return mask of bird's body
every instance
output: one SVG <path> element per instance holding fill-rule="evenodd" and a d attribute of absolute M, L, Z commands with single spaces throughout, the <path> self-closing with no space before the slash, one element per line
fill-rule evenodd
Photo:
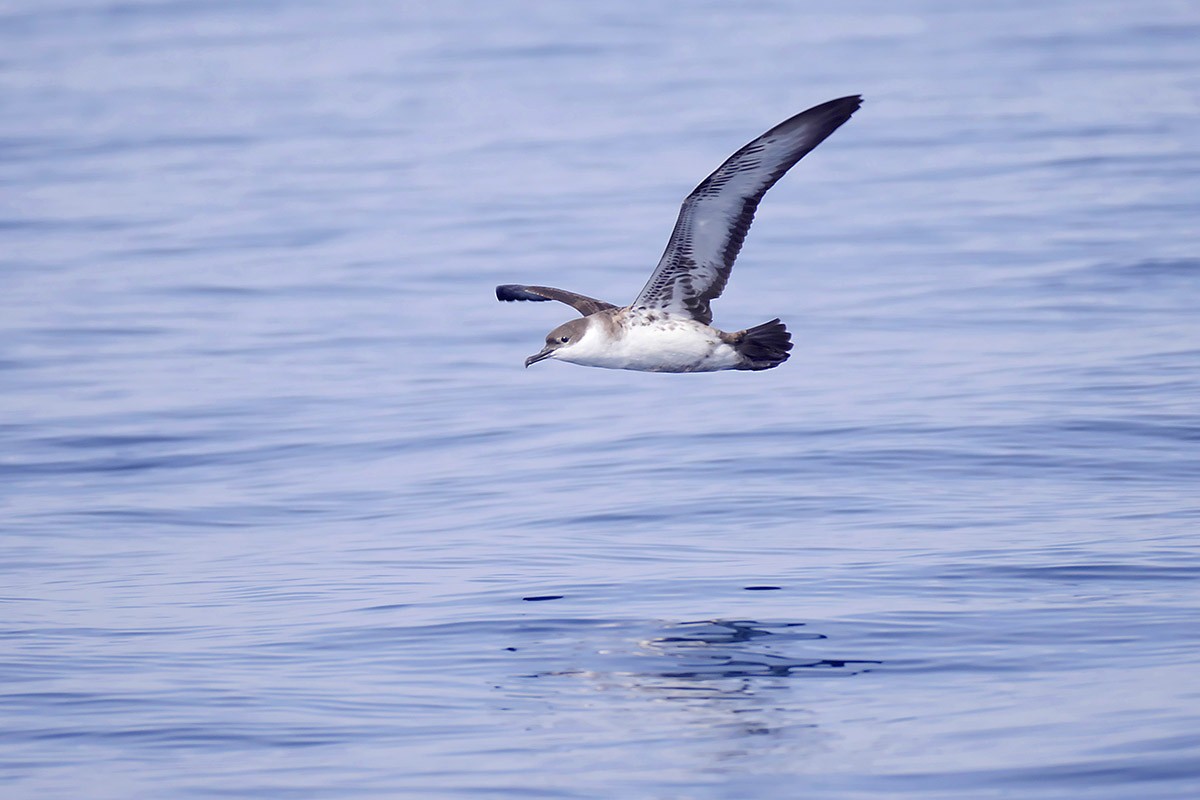
<path fill-rule="evenodd" d="M 673 315 L 658 310 L 628 308 L 603 310 L 584 318 L 587 327 L 574 347 L 565 348 L 556 358 L 579 365 L 654 372 L 701 372 L 735 368 L 741 359 L 735 347 L 726 341 L 727 334 L 683 315 Z"/>
<path fill-rule="evenodd" d="M 706 372 L 730 369 L 767 370 L 786 361 L 792 346 L 787 329 L 778 319 L 731 334 L 712 327 L 711 301 L 721 294 L 761 198 L 783 174 L 841 125 L 860 107 L 861 97 L 855 96 L 827 102 L 792 117 L 741 148 L 693 191 L 684 202 L 667 248 L 645 287 L 631 305 L 623 307 L 552 287 L 509 285 L 496 287 L 498 300 L 556 300 L 572 306 L 584 316 L 552 330 L 542 351 L 526 359 L 526 366 L 550 358 L 588 366 L 655 372 Z"/>

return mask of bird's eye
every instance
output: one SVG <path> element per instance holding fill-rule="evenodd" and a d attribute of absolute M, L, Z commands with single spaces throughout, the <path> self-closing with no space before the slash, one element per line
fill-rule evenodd
<path fill-rule="evenodd" d="M 566 343 L 570 340 L 568 336 L 561 336 L 558 340 L 562 343 Z"/>

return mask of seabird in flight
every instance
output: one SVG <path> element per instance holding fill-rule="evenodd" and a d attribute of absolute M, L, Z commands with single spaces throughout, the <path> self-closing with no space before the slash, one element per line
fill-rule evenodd
<path fill-rule="evenodd" d="M 630 305 L 622 307 L 564 290 L 541 286 L 501 285 L 495 291 L 500 301 L 560 301 L 573 307 L 584 317 L 562 324 L 547 335 L 545 348 L 525 360 L 525 366 L 550 358 L 588 366 L 656 372 L 704 372 L 731 369 L 765 371 L 786 361 L 792 348 L 791 335 L 779 318 L 732 334 L 712 327 L 711 301 L 721 295 L 763 195 L 793 166 L 850 118 L 862 103 L 860 95 L 825 102 L 784 121 L 737 151 L 694 189 L 685 200 L 663 256 L 643 289 Z"/>

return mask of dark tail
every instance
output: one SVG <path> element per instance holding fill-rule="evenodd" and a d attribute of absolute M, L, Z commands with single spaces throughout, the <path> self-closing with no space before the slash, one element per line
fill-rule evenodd
<path fill-rule="evenodd" d="M 735 368 L 746 370 L 765 370 L 778 366 L 789 358 L 789 352 L 792 348 L 791 336 L 783 323 L 778 318 L 770 321 L 730 335 L 729 342 L 743 358 L 742 364 Z"/>

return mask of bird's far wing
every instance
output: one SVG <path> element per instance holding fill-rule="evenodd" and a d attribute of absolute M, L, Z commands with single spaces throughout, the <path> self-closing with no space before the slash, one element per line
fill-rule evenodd
<path fill-rule="evenodd" d="M 533 301 L 537 302 L 555 300 L 571 306 L 585 317 L 602 310 L 616 308 L 613 304 L 564 290 L 549 287 L 513 285 L 502 285 L 496 287 L 496 296 L 499 301 Z"/>
<path fill-rule="evenodd" d="M 707 325 L 712 319 L 710 302 L 722 293 L 762 197 L 789 169 L 850 118 L 862 103 L 860 95 L 833 100 L 809 109 L 781 123 L 737 151 L 693 190 L 684 203 L 662 258 L 632 306 L 658 308 L 674 313 L 686 314 Z"/>

